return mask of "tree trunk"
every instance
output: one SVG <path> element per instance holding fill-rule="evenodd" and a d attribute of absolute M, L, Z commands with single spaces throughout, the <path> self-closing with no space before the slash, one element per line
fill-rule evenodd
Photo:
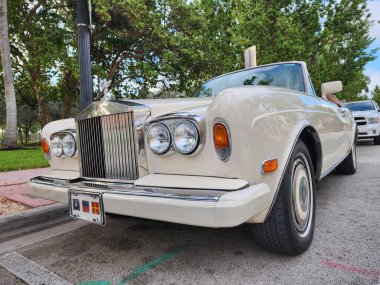
<path fill-rule="evenodd" d="M 22 145 L 24 144 L 23 139 L 22 133 L 22 129 L 21 126 L 18 130 L 18 131 L 20 142 Z"/>
<path fill-rule="evenodd" d="M 64 120 L 65 119 L 69 118 L 71 109 L 72 101 L 72 96 L 67 92 L 65 92 L 64 97 L 64 108 L 62 116 Z"/>
<path fill-rule="evenodd" d="M 29 134 L 29 129 L 27 126 L 24 128 L 25 140 L 26 145 L 28 142 L 29 136 L 28 138 Z"/>
<path fill-rule="evenodd" d="M 34 90 L 36 91 L 36 96 L 39 108 L 39 111 L 38 120 L 41 125 L 41 127 L 45 126 L 48 123 L 52 121 L 52 118 L 49 112 L 45 103 L 42 99 L 40 95 L 38 90 Z M 38 89 L 37 87 L 36 89 Z"/>
<path fill-rule="evenodd" d="M 0 50 L 2 62 L 5 91 L 6 111 L 6 130 L 5 137 L 3 142 L 3 146 L 7 148 L 17 148 L 17 109 L 13 77 L 12 73 L 11 64 L 10 47 L 8 33 L 7 8 L 7 0 L 0 0 Z"/>

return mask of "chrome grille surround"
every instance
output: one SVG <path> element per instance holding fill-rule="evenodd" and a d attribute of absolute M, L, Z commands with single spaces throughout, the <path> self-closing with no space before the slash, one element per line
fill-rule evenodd
<path fill-rule="evenodd" d="M 150 113 L 148 108 L 143 105 L 135 104 L 131 102 L 122 102 L 103 101 L 93 103 L 80 113 L 76 118 L 77 132 L 81 177 L 94 178 L 98 180 L 113 180 L 134 181 L 144 174 L 144 162 L 146 161 L 144 145 L 141 145 L 140 133 L 141 121 L 146 119 Z M 137 118 L 138 124 L 135 123 L 136 113 L 139 114 Z"/>
<path fill-rule="evenodd" d="M 356 123 L 359 127 L 361 125 L 365 125 L 367 124 L 367 120 L 366 117 L 359 116 L 355 116 L 354 119 Z"/>
<path fill-rule="evenodd" d="M 177 112 L 171 113 L 166 115 L 160 116 L 146 123 L 146 130 L 148 130 L 150 125 L 157 123 L 161 123 L 165 125 L 170 131 L 172 136 L 175 127 L 179 122 L 184 121 L 189 121 L 194 124 L 197 129 L 199 137 L 199 143 L 194 152 L 185 155 L 191 157 L 198 155 L 204 147 L 206 139 L 206 123 L 205 118 L 201 115 L 193 113 L 185 112 Z M 172 144 L 168 152 L 162 155 L 164 156 L 173 154 L 175 152 L 173 144 Z M 173 136 L 172 139 L 173 142 Z"/>

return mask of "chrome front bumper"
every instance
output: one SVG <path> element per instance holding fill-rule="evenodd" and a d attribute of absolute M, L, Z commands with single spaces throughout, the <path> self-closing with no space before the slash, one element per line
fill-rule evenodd
<path fill-rule="evenodd" d="M 272 195 L 268 186 L 264 183 L 246 187 L 242 189 L 233 191 L 224 191 L 201 189 L 180 189 L 137 186 L 131 184 L 112 182 L 107 183 L 82 179 L 66 180 L 40 176 L 31 179 L 29 183 L 31 195 L 67 204 L 69 190 L 78 190 L 93 193 L 102 193 L 105 211 L 111 213 L 192 225 L 210 227 L 233 227 L 248 221 L 255 221 L 255 215 L 265 216 L 271 204 Z"/>

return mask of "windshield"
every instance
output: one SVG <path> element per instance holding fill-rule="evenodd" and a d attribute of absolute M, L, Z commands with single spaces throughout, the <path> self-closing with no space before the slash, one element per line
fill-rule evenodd
<path fill-rule="evenodd" d="M 375 108 L 371 101 L 365 101 L 367 102 L 350 103 L 346 104 L 346 107 L 352 111 L 364 111 L 375 110 Z"/>
<path fill-rule="evenodd" d="M 206 82 L 196 89 L 193 95 L 195 97 L 209 97 L 218 95 L 222 91 L 229 88 L 253 85 L 255 86 L 260 85 L 265 85 L 281 87 L 302 92 L 305 92 L 305 88 L 301 65 L 296 63 L 286 63 L 284 64 L 272 65 L 245 70 L 222 76 Z"/>

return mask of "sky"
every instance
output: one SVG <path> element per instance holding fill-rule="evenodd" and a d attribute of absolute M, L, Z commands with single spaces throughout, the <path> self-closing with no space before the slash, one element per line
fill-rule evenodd
<path fill-rule="evenodd" d="M 380 23 L 376 23 L 380 20 L 380 0 L 368 0 L 368 7 L 372 15 L 371 20 L 373 20 L 375 23 L 371 26 L 370 36 L 376 40 L 371 44 L 370 49 L 380 47 Z M 370 79 L 369 90 L 372 91 L 376 85 L 380 85 L 380 50 L 376 52 L 377 58 L 373 61 L 367 64 L 365 69 L 365 73 Z"/>

